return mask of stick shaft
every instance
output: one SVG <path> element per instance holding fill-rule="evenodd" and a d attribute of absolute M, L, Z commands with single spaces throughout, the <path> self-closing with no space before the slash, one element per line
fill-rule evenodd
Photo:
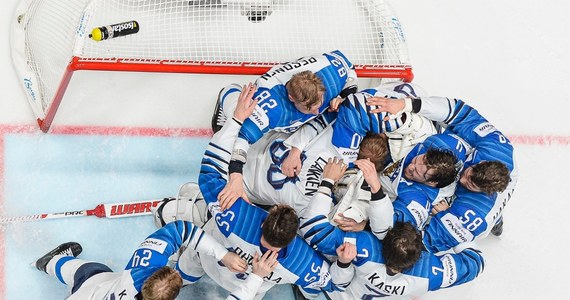
<path fill-rule="evenodd" d="M 154 199 L 152 200 L 147 200 L 107 204 L 98 204 L 95 208 L 87 210 L 71 211 L 52 213 L 46 213 L 24 216 L 0 217 L 0 224 L 6 224 L 51 219 L 56 219 L 78 217 L 89 216 L 93 215 L 100 218 L 118 218 L 135 216 L 148 215 L 152 213 L 150 209 L 158 205 L 163 199 Z"/>

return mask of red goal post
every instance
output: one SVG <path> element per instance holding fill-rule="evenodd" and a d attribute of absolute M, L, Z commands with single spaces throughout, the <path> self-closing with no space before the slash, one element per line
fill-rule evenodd
<path fill-rule="evenodd" d="M 340 50 L 356 65 L 358 77 L 414 79 L 409 62 L 405 37 L 397 17 L 383 0 L 124 0 L 22 0 L 14 17 L 11 38 L 12 57 L 20 80 L 42 131 L 48 132 L 75 70 L 87 70 L 252 75 L 262 75 L 274 65 L 312 54 Z M 132 21 L 139 23 L 138 33 L 97 41 L 88 37 L 94 28 Z"/>

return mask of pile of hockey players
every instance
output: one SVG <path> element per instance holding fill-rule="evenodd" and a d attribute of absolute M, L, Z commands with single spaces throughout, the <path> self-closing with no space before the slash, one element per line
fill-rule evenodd
<path fill-rule="evenodd" d="M 160 229 L 148 237 L 134 253 L 125 270 L 114 273 L 104 265 L 79 259 L 80 245 L 72 242 L 61 245 L 37 261 L 35 266 L 73 288 L 70 299 L 174 299 L 182 287 L 195 282 L 206 274 L 230 293 L 228 299 L 260 299 L 275 284 L 290 284 L 296 287 L 297 297 L 314 298 L 324 292 L 329 299 L 369 299 L 373 297 L 412 297 L 472 281 L 484 270 L 484 259 L 475 242 L 491 233 L 497 236 L 502 233 L 504 209 L 514 190 L 518 175 L 514 164 L 513 147 L 507 138 L 472 107 L 459 99 L 429 96 L 416 84 L 394 81 L 359 91 L 353 64 L 339 51 L 304 57 L 275 67 L 251 84 L 227 86 L 220 91 L 212 121 L 213 136 L 203 156 L 198 183 L 186 183 L 176 197 L 163 200 L 154 213 L 155 222 Z"/>

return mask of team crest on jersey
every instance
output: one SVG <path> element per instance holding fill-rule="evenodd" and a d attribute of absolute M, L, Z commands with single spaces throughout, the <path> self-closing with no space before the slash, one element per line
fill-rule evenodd
<path fill-rule="evenodd" d="M 382 173 L 382 175 L 389 177 L 393 180 L 396 178 L 397 174 L 397 169 L 398 171 L 402 163 L 403 159 L 401 159 L 397 161 L 386 167 Z"/>

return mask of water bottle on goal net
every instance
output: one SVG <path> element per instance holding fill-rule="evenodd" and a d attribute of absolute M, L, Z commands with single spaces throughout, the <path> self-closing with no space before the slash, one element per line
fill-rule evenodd
<path fill-rule="evenodd" d="M 137 21 L 131 21 L 105 26 L 94 28 L 89 36 L 92 39 L 96 41 L 107 40 L 105 39 L 115 38 L 120 36 L 124 36 L 137 33 L 140 27 Z"/>

